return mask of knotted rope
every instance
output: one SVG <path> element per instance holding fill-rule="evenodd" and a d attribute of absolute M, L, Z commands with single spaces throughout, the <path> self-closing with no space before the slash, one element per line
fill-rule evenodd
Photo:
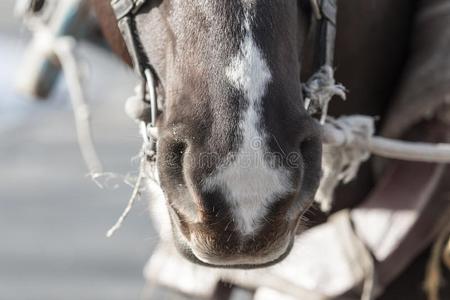
<path fill-rule="evenodd" d="M 305 97 L 305 107 L 310 114 L 321 113 L 320 121 L 321 125 L 325 124 L 328 112 L 329 103 L 335 95 L 344 100 L 346 99 L 346 88 L 341 84 L 336 84 L 334 77 L 334 70 L 329 66 L 322 66 L 303 86 L 303 90 Z"/>
<path fill-rule="evenodd" d="M 320 122 L 322 126 L 322 131 L 324 148 L 323 165 L 323 175 L 316 200 L 320 203 L 322 210 L 326 211 L 330 210 L 334 191 L 340 182 L 347 183 L 355 178 L 362 163 L 368 160 L 371 154 L 393 159 L 427 162 L 444 163 L 450 163 L 450 144 L 435 144 L 394 140 L 375 136 L 375 126 L 373 117 L 357 115 L 341 117 L 337 119 L 327 117 L 329 103 L 335 95 L 346 100 L 344 85 L 335 83 L 333 68 L 323 65 L 306 83 L 303 87 L 305 95 L 305 106 L 310 114 L 321 113 Z"/>
<path fill-rule="evenodd" d="M 123 223 L 129 214 L 134 204 L 141 194 L 142 183 L 146 177 L 145 167 L 147 162 L 154 163 L 156 155 L 155 148 L 156 139 L 155 136 L 157 133 L 155 127 L 147 126 L 152 118 L 150 116 L 155 113 L 151 111 L 151 106 L 148 102 L 155 101 L 155 99 L 151 99 L 153 94 L 145 92 L 145 84 L 138 84 L 135 89 L 135 95 L 128 98 L 125 104 L 125 111 L 129 117 L 139 124 L 140 131 L 143 141 L 140 154 L 139 153 L 140 158 L 139 173 L 138 178 L 134 186 L 132 194 L 125 209 L 117 221 L 108 231 L 106 235 L 108 237 L 112 237 L 117 230 L 120 229 Z M 143 98 L 146 101 L 142 101 Z M 154 84 L 153 82 L 149 84 Z"/>
<path fill-rule="evenodd" d="M 374 133 L 374 121 L 371 117 L 357 116 L 349 116 L 336 119 L 327 118 L 327 126 L 331 126 L 343 134 L 343 143 L 338 145 L 330 144 L 323 144 L 323 174 L 321 180 L 320 186 L 316 195 L 316 201 L 321 205 L 321 209 L 325 212 L 329 212 L 333 201 L 334 192 L 340 182 L 348 183 L 356 177 L 361 164 L 370 158 L 370 152 L 361 145 L 368 142 Z"/>

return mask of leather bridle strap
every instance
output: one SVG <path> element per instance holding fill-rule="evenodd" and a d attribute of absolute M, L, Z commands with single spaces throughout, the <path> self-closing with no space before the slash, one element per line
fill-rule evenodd
<path fill-rule="evenodd" d="M 142 89 L 141 100 L 150 105 L 151 111 L 150 119 L 148 122 L 145 117 L 142 121 L 151 127 L 155 127 L 157 110 L 156 91 L 156 83 L 153 72 L 150 68 L 147 57 L 139 52 L 140 46 L 139 36 L 135 33 L 134 18 L 147 0 L 111 0 L 111 6 L 117 19 L 118 27 L 121 32 L 131 58 L 133 66 L 136 72 L 141 78 L 143 82 Z M 147 94 L 149 97 L 148 102 L 147 100 Z"/>
<path fill-rule="evenodd" d="M 337 6 L 337 0 L 310 0 L 314 18 L 312 27 L 314 34 L 314 59 L 313 64 L 315 70 L 317 70 L 324 65 L 333 66 L 334 62 L 335 42 L 336 36 Z"/>
<path fill-rule="evenodd" d="M 113 10 L 116 17 L 119 29 L 121 32 L 129 53 L 135 70 L 142 78 L 145 78 L 145 71 L 146 59 L 138 51 L 138 43 L 137 36 L 134 35 L 133 30 L 134 25 L 133 18 L 138 12 L 144 4 L 145 4 L 146 0 L 111 0 L 111 6 Z"/>
<path fill-rule="evenodd" d="M 142 136 L 144 140 L 143 150 L 147 157 L 155 158 L 156 152 L 156 143 L 155 139 L 151 133 L 153 128 L 156 127 L 157 110 L 156 87 L 156 82 L 154 74 L 150 67 L 147 57 L 140 52 L 140 44 L 139 37 L 136 33 L 134 19 L 147 0 L 112 0 L 111 5 L 117 20 L 117 22 L 132 61 L 133 66 L 136 72 L 141 78 L 142 84 L 138 98 L 132 97 L 127 100 L 127 104 L 131 106 L 133 111 L 136 110 L 140 112 L 134 116 L 136 120 L 140 122 Z M 149 114 L 144 113 L 149 112 Z"/>

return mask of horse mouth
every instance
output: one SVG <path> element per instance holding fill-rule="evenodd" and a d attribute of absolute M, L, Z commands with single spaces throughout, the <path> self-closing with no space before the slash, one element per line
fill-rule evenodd
<path fill-rule="evenodd" d="M 255 254 L 251 255 L 247 254 L 237 255 L 231 258 L 224 258 L 220 256 L 208 255 L 202 253 L 196 250 L 187 239 L 182 232 L 180 221 L 180 216 L 176 210 L 168 209 L 173 212 L 171 213 L 172 233 L 174 244 L 181 255 L 192 263 L 203 266 L 215 268 L 230 269 L 253 269 L 269 267 L 278 263 L 285 259 L 290 253 L 294 245 L 295 231 L 290 231 L 290 233 L 286 233 L 285 237 L 280 242 L 282 245 L 269 253 L 262 255 Z"/>
<path fill-rule="evenodd" d="M 210 267 L 232 269 L 253 269 L 269 267 L 278 263 L 288 256 L 293 246 L 293 239 L 290 239 L 283 250 L 279 253 L 268 257 L 247 257 L 239 258 L 229 261 L 222 261 L 219 259 L 213 259 L 206 257 L 201 257 L 201 255 L 196 253 L 192 248 L 191 252 L 195 259 L 205 265 Z"/>
<path fill-rule="evenodd" d="M 179 253 L 185 258 L 191 262 L 195 264 L 207 267 L 215 268 L 228 269 L 253 269 L 264 268 L 272 266 L 284 260 L 290 253 L 293 247 L 294 243 L 294 238 L 290 239 L 284 251 L 278 256 L 272 259 L 268 260 L 261 260 L 261 262 L 257 259 L 252 258 L 247 260 L 244 258 L 236 260 L 232 262 L 222 261 L 218 260 L 210 261 L 210 259 L 204 258 L 199 258 L 201 255 L 195 254 L 191 247 L 187 246 L 180 238 L 175 235 L 174 242 L 176 247 Z"/>

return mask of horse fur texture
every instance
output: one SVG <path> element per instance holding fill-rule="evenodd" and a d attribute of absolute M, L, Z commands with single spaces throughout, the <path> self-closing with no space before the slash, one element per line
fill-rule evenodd
<path fill-rule="evenodd" d="M 450 81 L 448 48 L 450 39 L 449 13 L 441 10 L 431 18 L 427 17 L 434 8 L 445 4 L 445 0 L 401 0 L 397 1 L 385 0 L 371 1 L 348 0 L 339 2 L 338 31 L 336 46 L 336 78 L 349 89 L 347 102 L 333 104 L 330 108 L 330 115 L 359 114 L 378 116 L 385 135 L 398 138 L 405 135 L 413 126 L 428 118 L 435 119 L 436 113 L 448 100 Z M 229 111 L 229 122 L 219 122 L 215 127 L 218 139 L 227 140 L 223 125 L 231 132 L 238 132 L 243 146 L 246 134 L 254 129 L 255 122 L 251 115 L 259 110 L 255 95 L 273 95 L 273 82 L 280 80 L 274 70 L 289 69 L 285 65 L 276 67 L 268 53 L 274 53 L 261 46 L 261 37 L 264 43 L 280 44 L 292 46 L 295 42 L 289 33 L 301 34 L 305 41 L 304 51 L 296 53 L 302 62 L 302 79 L 308 78 L 313 72 L 310 61 L 312 49 L 304 31 L 295 31 L 292 23 L 285 24 L 279 19 L 270 19 L 271 27 L 265 27 L 269 16 L 253 18 L 260 25 L 255 27 L 252 33 L 245 26 L 246 9 L 239 9 L 233 22 L 235 30 L 223 31 L 224 26 L 207 27 L 210 31 L 219 33 L 209 48 L 202 42 L 198 48 L 185 48 L 188 55 L 197 55 L 207 50 L 213 52 L 225 43 L 232 41 L 226 54 L 228 58 L 225 63 L 214 61 L 218 68 L 203 65 L 191 57 L 181 61 L 188 66 L 196 65 L 202 71 L 210 71 L 209 76 L 223 75 L 219 87 L 225 82 L 241 93 L 239 100 L 217 102 L 213 109 L 197 109 L 196 113 L 204 120 L 218 112 L 235 107 L 240 108 L 241 115 L 234 115 Z M 163 10 L 151 10 L 156 7 L 168 8 L 171 1 L 154 1 L 137 21 L 138 31 L 143 38 L 143 48 L 146 53 L 154 53 L 162 57 L 166 54 L 164 44 L 156 42 L 151 30 L 159 23 L 164 22 Z M 370 165 L 366 164 L 354 182 L 338 190 L 334 209 L 356 206 L 369 192 L 377 180 Z M 223 254 L 215 248 L 221 242 L 235 245 L 241 242 L 233 235 L 216 236 L 207 230 L 202 232 L 211 242 L 209 250 L 219 256 Z M 176 108 L 194 104 L 184 98 L 165 106 L 176 116 L 193 117 L 185 114 L 186 110 Z M 219 183 L 223 186 L 233 183 L 225 168 L 221 176 L 211 177 L 214 182 L 206 187 Z M 242 219 L 234 224 L 233 233 L 253 230 L 252 224 Z M 248 86 L 247 70 L 256 70 L 263 76 L 253 79 L 258 85 Z M 103 26 L 111 40 L 119 38 L 118 32 L 108 27 L 108 22 L 102 21 Z M 441 202 L 447 192 L 444 184 L 440 184 L 436 194 L 436 200 Z M 175 85 L 169 92 L 180 95 L 188 85 Z M 226 214 L 230 213 L 229 206 L 212 206 L 206 207 L 212 211 L 222 210 Z M 216 230 L 228 231 L 228 221 L 216 223 Z M 299 80 L 299 75 L 287 72 L 284 78 Z M 167 70 L 156 63 L 156 68 L 162 69 L 158 74 L 164 78 Z M 182 37 L 178 44 L 196 35 L 192 29 L 187 37 Z M 285 46 L 282 53 L 290 56 L 293 49 Z M 290 129 L 287 122 L 276 133 Z M 284 38 L 267 40 L 274 33 Z M 284 177 L 273 172 L 269 177 L 277 179 Z M 299 63 L 294 57 L 287 65 L 292 66 Z M 264 137 L 264 131 L 257 130 L 255 136 Z M 181 66 L 177 76 L 182 76 L 186 69 Z M 256 40 L 261 54 L 253 44 L 252 37 Z M 281 104 L 272 108 L 280 114 Z M 280 119 L 273 117 L 269 120 L 275 124 Z M 220 144 L 223 149 L 230 149 L 230 145 Z M 197 128 L 208 128 L 208 124 L 201 124 Z M 196 135 L 196 131 L 188 131 L 184 134 Z M 185 195 L 190 191 L 180 190 L 180 194 Z M 184 208 L 183 215 L 193 208 Z M 196 85 L 201 86 L 206 81 L 198 81 Z M 177 59 L 165 63 L 176 64 Z M 442 180 L 449 180 L 445 172 Z M 108 1 L 95 0 L 96 4 Z M 188 92 L 196 89 L 190 85 Z M 265 232 L 268 237 L 275 232 Z M 201 6 L 205 12 L 209 6 Z M 257 4 L 265 1 L 250 1 Z M 240 251 L 238 246 L 231 251 Z M 259 85 L 258 91 L 251 89 Z M 249 108 L 248 103 L 257 104 Z M 235 106 L 229 103 L 245 104 Z M 206 17 L 202 22 L 211 21 Z M 217 95 L 223 96 L 223 90 Z M 234 126 L 226 127 L 230 122 Z M 261 246 L 254 245 L 253 250 Z M 281 84 L 278 89 L 286 87 Z M 178 151 L 184 149 L 175 147 Z"/>

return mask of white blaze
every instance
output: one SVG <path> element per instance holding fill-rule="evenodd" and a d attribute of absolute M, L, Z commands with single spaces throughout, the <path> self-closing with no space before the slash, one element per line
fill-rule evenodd
<path fill-rule="evenodd" d="M 262 99 L 265 95 L 272 76 L 261 51 L 256 44 L 251 30 L 249 13 L 246 13 L 246 18 L 244 24 L 245 35 L 238 52 L 226 70 L 226 74 L 231 83 L 243 93 L 247 102 L 246 111 L 242 112 L 239 128 L 242 139 L 242 143 L 237 154 L 231 158 L 231 162 L 226 162 L 222 167 L 218 169 L 216 174 L 206 180 L 204 188 L 208 190 L 219 189 L 223 192 L 232 210 L 235 223 L 244 235 L 250 234 L 256 230 L 258 224 L 265 215 L 268 205 L 278 197 L 291 189 L 287 170 L 271 168 L 264 156 L 268 149 L 266 136 L 260 123 L 262 119 Z"/>

